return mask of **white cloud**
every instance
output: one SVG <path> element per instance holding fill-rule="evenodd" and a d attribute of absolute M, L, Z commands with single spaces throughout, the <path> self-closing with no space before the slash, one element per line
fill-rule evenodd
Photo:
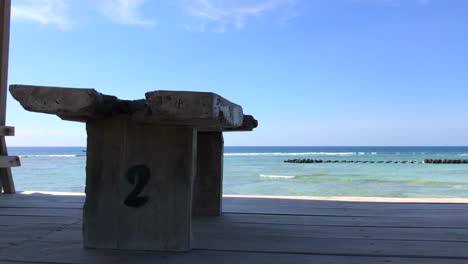
<path fill-rule="evenodd" d="M 66 30 L 71 29 L 75 21 L 72 21 L 72 17 L 78 17 L 79 13 L 70 14 L 71 9 L 80 10 L 91 10 L 90 6 L 95 6 L 101 14 L 108 18 L 113 22 L 118 24 L 146 26 L 150 25 L 154 25 L 156 21 L 143 18 L 141 10 L 145 0 L 89 0 L 85 1 L 71 0 L 12 0 L 12 19 L 34 22 L 46 26 L 54 26 L 62 30 Z"/>
<path fill-rule="evenodd" d="M 13 19 L 36 22 L 42 25 L 51 25 L 56 27 L 62 30 L 66 30 L 71 28 L 73 23 L 69 18 L 68 14 L 69 4 L 69 0 L 14 0 L 12 2 L 11 15 Z"/>
<path fill-rule="evenodd" d="M 286 19 L 291 17 L 294 15 L 292 10 L 296 3 L 296 0 L 253 0 L 248 1 L 244 0 L 238 0 L 234 1 L 226 0 L 193 0 L 186 2 L 186 12 L 201 21 L 195 26 L 187 26 L 187 29 L 191 30 L 224 32 L 232 28 L 237 29 L 241 29 L 245 27 L 250 19 L 260 17 L 274 11 L 280 12 L 280 19 L 281 23 L 284 23 Z"/>
<path fill-rule="evenodd" d="M 145 0 L 101 0 L 98 4 L 98 9 L 102 14 L 110 19 L 115 23 L 119 24 L 148 26 L 156 24 L 156 21 L 154 20 L 145 19 L 141 13 L 141 9 L 143 4 L 144 4 Z"/>

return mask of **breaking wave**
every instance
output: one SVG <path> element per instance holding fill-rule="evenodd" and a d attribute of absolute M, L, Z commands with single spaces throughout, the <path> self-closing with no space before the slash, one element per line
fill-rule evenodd
<path fill-rule="evenodd" d="M 62 158 L 66 158 L 81 157 L 86 155 L 69 154 L 65 154 L 61 155 L 57 154 L 52 154 L 54 155 L 21 155 L 18 157 L 23 158 L 44 158 L 51 157 Z"/>
<path fill-rule="evenodd" d="M 268 175 L 260 174 L 259 177 L 261 178 L 278 179 L 293 179 L 297 176 L 293 176 L 279 175 Z"/>

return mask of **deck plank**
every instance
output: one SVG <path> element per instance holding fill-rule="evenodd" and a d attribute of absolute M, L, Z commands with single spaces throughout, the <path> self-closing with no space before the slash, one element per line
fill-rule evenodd
<path fill-rule="evenodd" d="M 328 215 L 279 215 L 244 213 L 224 213 L 221 219 L 226 222 L 260 224 L 283 225 L 311 226 L 326 227 L 340 226 L 347 227 L 382 227 L 405 228 L 429 228 L 452 229 L 468 229 L 468 216 L 464 214 L 462 215 L 449 215 L 441 214 L 429 216 L 428 215 L 416 216 L 350 216 Z M 81 208 L 50 208 L 46 207 L 40 208 L 31 208 L 27 207 L 21 208 L 0 207 L 0 221 L 4 221 L 3 224 L 28 222 L 33 223 L 59 223 L 81 218 Z M 15 216 L 25 216 L 30 219 L 18 219 L 19 222 L 15 222 Z M 38 219 L 32 219 L 35 217 L 41 217 Z M 73 217 L 72 219 L 66 217 Z"/>
<path fill-rule="evenodd" d="M 317 255 L 297 254 L 254 252 L 220 251 L 208 250 L 193 250 L 189 253 L 181 254 L 138 251 L 92 250 L 82 248 L 80 243 L 43 243 L 30 243 L 20 248 L 14 248 L 16 254 L 0 259 L 0 261 L 19 261 L 28 262 L 33 261 L 43 263 L 151 263 L 165 263 L 169 264 L 176 263 L 220 263 L 227 264 L 250 263 L 267 264 L 276 263 L 280 264 L 285 263 L 319 263 L 342 264 L 351 264 L 374 263 L 381 264 L 385 263 L 416 264 L 452 264 L 467 263 L 466 259 L 447 258 L 443 259 L 437 258 L 418 258 L 359 256 L 337 255 Z"/>
<path fill-rule="evenodd" d="M 409 200 L 410 202 L 393 202 L 394 198 L 389 198 L 389 201 L 384 198 L 369 198 L 364 201 L 358 202 L 359 201 L 319 200 L 321 197 L 310 200 L 301 199 L 295 200 L 283 198 L 278 199 L 242 197 L 226 195 L 223 200 L 223 210 L 226 212 L 246 212 L 283 213 L 302 214 L 319 209 L 342 209 L 385 210 L 389 209 L 398 210 L 462 210 L 468 210 L 468 199 L 418 199 L 414 198 Z M 292 201 L 295 206 L 290 206 Z M 444 201 L 443 203 L 439 201 Z"/>
<path fill-rule="evenodd" d="M 203 244 L 205 239 L 209 240 L 211 236 L 243 236 L 247 238 L 257 239 L 257 237 L 270 237 L 276 239 L 301 238 L 355 240 L 381 240 L 406 241 L 464 242 L 468 244 L 468 229 L 418 228 L 402 228 L 362 227 L 350 227 L 332 226 L 325 228 L 318 226 L 275 225 L 263 224 L 239 223 L 232 223 L 224 222 L 214 223 L 210 221 L 205 221 L 195 220 L 193 230 L 195 244 Z M 55 232 L 47 237 L 47 241 L 61 241 L 66 238 L 69 241 L 81 241 L 81 224 L 72 224 L 60 232 Z M 261 251 L 269 251 L 268 246 Z M 201 246 L 200 249 L 205 249 Z"/>
<path fill-rule="evenodd" d="M 82 247 L 81 224 L 83 196 L 70 196 L 35 194 L 0 195 L 0 263 L 106 263 L 125 262 L 152 263 L 156 262 L 169 263 L 312 263 L 435 263 L 468 263 L 468 206 L 462 203 L 377 203 L 293 200 L 288 199 L 224 198 L 226 212 L 220 217 L 199 217 L 194 219 L 194 250 L 189 253 L 181 254 L 134 251 L 86 250 Z"/>
<path fill-rule="evenodd" d="M 222 216 L 230 218 L 230 221 L 243 223 L 258 223 L 284 225 L 312 225 L 325 227 L 332 226 L 352 226 L 363 227 L 367 226 L 374 227 L 392 227 L 415 228 L 467 228 L 468 224 L 468 219 L 465 217 L 444 217 L 443 214 L 431 216 L 430 218 L 426 217 L 396 217 L 391 215 L 384 217 L 372 217 L 342 216 L 328 216 L 286 215 L 250 214 L 234 214 L 225 214 Z"/>

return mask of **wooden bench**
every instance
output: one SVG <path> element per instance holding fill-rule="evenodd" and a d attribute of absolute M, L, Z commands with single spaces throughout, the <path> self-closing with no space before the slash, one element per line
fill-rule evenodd
<path fill-rule="evenodd" d="M 257 122 L 252 116 L 244 115 L 241 107 L 214 93 L 196 92 L 158 91 L 146 93 L 146 99 L 133 101 L 121 100 L 113 96 L 101 94 L 92 89 L 81 89 L 16 85 L 10 85 L 10 91 L 14 98 L 28 111 L 54 114 L 65 120 L 86 122 L 87 136 L 86 187 L 86 199 L 83 215 L 84 247 L 98 248 L 175 251 L 186 251 L 191 249 L 191 225 L 192 215 L 217 215 L 221 214 L 223 150 L 223 131 L 251 131 L 257 126 Z"/>

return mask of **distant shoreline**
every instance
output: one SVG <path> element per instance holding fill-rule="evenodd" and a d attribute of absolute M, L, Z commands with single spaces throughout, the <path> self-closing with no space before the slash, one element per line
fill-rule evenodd
<path fill-rule="evenodd" d="M 265 195 L 240 195 L 226 194 L 222 196 L 225 198 L 236 198 L 259 199 L 277 199 L 300 200 L 325 201 L 356 202 L 370 202 L 403 203 L 457 203 L 468 204 L 468 198 L 412 198 L 390 197 L 363 197 L 341 196 L 287 196 Z M 85 193 L 81 192 L 58 192 L 36 191 L 21 191 L 17 193 L 26 195 L 35 194 L 53 195 L 74 196 L 85 196 Z"/>

